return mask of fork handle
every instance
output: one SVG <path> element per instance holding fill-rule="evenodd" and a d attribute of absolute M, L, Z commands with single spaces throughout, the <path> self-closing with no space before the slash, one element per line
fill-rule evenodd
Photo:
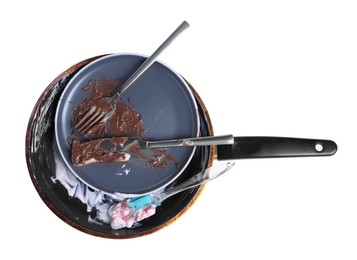
<path fill-rule="evenodd" d="M 224 135 L 220 136 L 209 136 L 205 137 L 189 138 L 172 140 L 156 141 L 147 141 L 147 145 L 146 143 L 147 148 L 168 148 L 172 147 L 193 146 L 197 146 L 218 145 L 224 145 L 233 144 L 234 140 L 234 139 L 233 135 Z"/>
<path fill-rule="evenodd" d="M 151 56 L 147 58 L 143 64 L 137 69 L 125 83 L 117 89 L 116 88 L 116 93 L 113 98 L 114 99 L 118 97 L 134 82 L 148 69 L 161 53 L 164 50 L 174 41 L 176 37 L 189 27 L 189 24 L 185 21 L 183 21 L 179 27 L 165 40 Z"/>

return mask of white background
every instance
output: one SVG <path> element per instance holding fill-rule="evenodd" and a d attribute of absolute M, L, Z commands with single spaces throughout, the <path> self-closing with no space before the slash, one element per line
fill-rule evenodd
<path fill-rule="evenodd" d="M 190 0 L 170 1 L 33 1 L 2 1 L 0 7 L 1 121 L 1 163 L 3 168 L 1 172 L 1 259 L 12 259 L 25 256 L 31 259 L 90 259 L 187 259 L 218 259 L 357 259 L 357 149 L 356 132 L 357 40 L 357 6 L 355 1 L 336 0 L 332 1 L 303 0 L 295 1 L 199 1 Z M 60 73 L 77 62 L 96 55 L 117 52 L 135 52 L 149 55 L 183 20 L 187 20 L 192 25 L 159 58 L 188 79 L 198 92 L 207 106 L 217 134 L 284 136 L 311 138 L 332 139 L 338 143 L 339 149 L 335 156 L 324 158 L 245 160 L 237 161 L 235 168 L 219 179 L 208 184 L 194 205 L 181 217 L 171 225 L 149 236 L 126 240 L 112 240 L 90 236 L 67 225 L 48 209 L 35 191 L 28 173 L 25 157 L 25 133 L 30 114 L 38 98 L 47 85 Z"/>

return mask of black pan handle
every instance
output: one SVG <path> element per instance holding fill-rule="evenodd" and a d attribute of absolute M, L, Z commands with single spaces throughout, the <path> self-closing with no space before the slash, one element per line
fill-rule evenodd
<path fill-rule="evenodd" d="M 330 156 L 336 153 L 337 149 L 336 143 L 330 140 L 309 139 L 281 137 L 234 137 L 234 144 L 230 145 L 221 145 L 217 146 L 217 159 L 220 160 L 245 159 L 254 158 L 270 158 L 293 157 L 318 156 Z"/>

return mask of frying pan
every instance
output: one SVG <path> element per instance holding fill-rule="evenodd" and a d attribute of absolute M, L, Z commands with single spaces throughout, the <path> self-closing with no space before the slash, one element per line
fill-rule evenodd
<path fill-rule="evenodd" d="M 72 110 L 91 94 L 82 91 L 89 81 L 103 78 L 125 80 L 137 69 L 146 58 L 140 55 L 126 54 L 113 54 L 98 59 L 90 63 L 76 74 L 68 84 L 62 94 L 57 107 L 55 118 L 55 135 L 58 149 L 68 168 L 83 182 L 94 189 L 110 194 L 120 193 L 129 196 L 138 196 L 154 192 L 173 182 L 185 169 L 189 163 L 195 151 L 195 147 L 168 148 L 168 152 L 180 163 L 181 167 L 177 168 L 174 163 L 168 164 L 167 168 L 161 168 L 149 169 L 142 158 L 134 158 L 124 163 L 95 163 L 83 166 L 74 166 L 71 162 L 69 138 L 72 130 Z M 195 137 L 199 134 L 200 121 L 196 101 L 189 87 L 184 79 L 167 66 L 160 62 L 155 62 L 130 88 L 123 93 L 121 102 L 126 102 L 142 115 L 144 132 L 143 138 L 156 140 Z M 274 137 L 235 137 L 235 144 L 216 147 L 216 159 L 221 160 L 256 158 L 318 156 L 333 155 L 337 150 L 337 146 L 333 141 L 313 139 Z M 125 167 L 125 174 L 119 172 Z"/>
<path fill-rule="evenodd" d="M 110 226 L 104 225 L 99 225 L 90 218 L 96 212 L 88 212 L 88 206 L 84 205 L 64 186 L 57 179 L 58 174 L 62 173 L 61 169 L 57 169 L 57 163 L 54 158 L 62 159 L 55 148 L 56 144 L 56 140 L 54 137 L 54 119 L 60 96 L 70 80 L 86 65 L 100 57 L 97 56 L 83 61 L 76 64 L 67 69 L 53 80 L 40 96 L 31 114 L 26 134 L 26 159 L 30 177 L 39 195 L 52 212 L 67 224 L 87 234 L 108 238 L 120 239 L 137 237 L 150 234 L 170 225 L 189 209 L 194 203 L 199 196 L 204 187 L 202 186 L 191 189 L 175 195 L 164 201 L 155 215 L 142 221 L 137 227 L 130 229 L 113 230 Z M 205 146 L 203 147 L 197 147 L 193 157 L 183 173 L 168 186 L 175 186 L 194 176 L 198 172 L 211 165 L 213 160 L 213 154 L 212 147 Z M 200 135 L 203 136 L 213 135 L 212 125 L 206 108 L 203 102 L 191 85 L 190 87 L 194 93 L 198 105 L 200 118 Z M 77 191 L 77 187 L 72 186 L 73 190 Z M 86 190 L 93 190 L 88 187 Z"/>

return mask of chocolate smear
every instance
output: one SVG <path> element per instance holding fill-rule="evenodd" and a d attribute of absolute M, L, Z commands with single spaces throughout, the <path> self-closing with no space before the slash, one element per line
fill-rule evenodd
<path fill-rule="evenodd" d="M 116 162 L 127 159 L 126 153 L 114 152 L 109 152 L 98 145 L 104 138 L 109 138 L 125 136 L 136 136 L 141 137 L 145 130 L 142 125 L 142 115 L 133 108 L 124 103 L 119 100 L 111 101 L 104 98 L 113 96 L 112 90 L 125 82 L 117 79 L 110 80 L 106 78 L 100 78 L 102 79 L 89 81 L 87 85 L 81 89 L 85 92 L 90 92 L 90 97 L 73 109 L 72 114 L 72 138 L 72 163 L 79 166 L 87 164 L 89 162 Z M 178 169 L 181 165 L 165 150 L 151 149 L 152 156 L 148 154 L 148 151 L 135 149 L 135 147 L 126 150 L 139 157 L 146 160 L 145 166 L 153 170 L 155 167 L 166 168 L 169 161 L 173 161 Z M 97 106 L 101 112 L 109 112 L 114 106 L 114 112 L 110 118 L 104 123 L 98 123 L 84 133 L 78 131 L 74 127 L 93 106 Z M 134 102 L 131 97 L 127 100 L 130 105 Z M 92 140 L 98 140 L 98 142 L 89 142 Z M 82 144 L 79 140 L 85 140 Z"/>

